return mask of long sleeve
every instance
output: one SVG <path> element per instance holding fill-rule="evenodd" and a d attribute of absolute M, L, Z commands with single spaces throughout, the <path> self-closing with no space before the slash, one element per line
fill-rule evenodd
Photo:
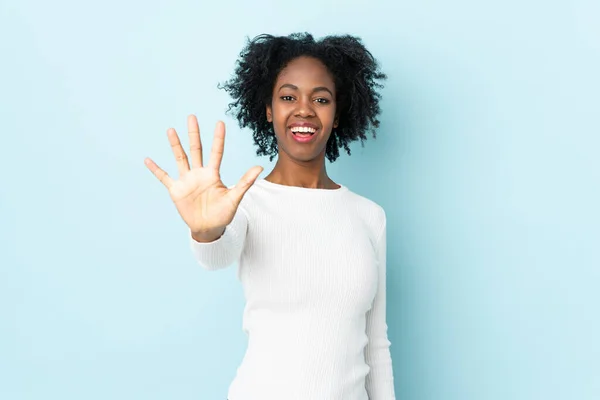
<path fill-rule="evenodd" d="M 366 331 L 368 338 L 368 343 L 365 350 L 365 358 L 367 363 L 370 367 L 370 371 L 366 378 L 366 387 L 368 394 L 370 400 L 394 400 L 395 398 L 392 363 L 390 351 L 390 342 L 387 335 L 386 308 L 386 225 L 384 216 L 384 222 L 382 231 L 376 245 L 376 249 L 378 262 L 378 289 L 371 310 L 367 313 L 366 326 Z"/>
<path fill-rule="evenodd" d="M 203 243 L 198 242 L 190 236 L 190 244 L 195 260 L 203 267 L 208 270 L 215 270 L 224 268 L 238 261 L 242 252 L 247 232 L 248 222 L 247 215 L 240 205 L 231 223 L 226 227 L 222 236 L 213 242 Z"/>

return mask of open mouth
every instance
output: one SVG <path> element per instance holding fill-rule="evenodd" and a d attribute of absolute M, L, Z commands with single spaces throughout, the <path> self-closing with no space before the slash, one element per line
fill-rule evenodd
<path fill-rule="evenodd" d="M 289 130 L 296 136 L 302 138 L 306 138 L 310 137 L 316 133 L 317 129 L 310 127 L 293 127 Z"/>

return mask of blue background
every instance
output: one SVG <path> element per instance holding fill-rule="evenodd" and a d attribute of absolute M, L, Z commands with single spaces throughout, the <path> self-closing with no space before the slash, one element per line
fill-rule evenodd
<path fill-rule="evenodd" d="M 398 399 L 409 400 L 591 400 L 600 398 L 600 159 L 598 155 L 600 128 L 600 4 L 596 1 L 339 1 L 157 2 L 124 0 L 103 2 L 3 0 L 0 4 L 0 173 L 0 399 L 223 399 L 247 344 L 241 326 L 243 295 L 233 267 L 215 274 L 200 269 L 192 259 L 185 227 L 161 184 L 147 170 L 142 161 L 148 155 L 173 174 L 176 170 L 165 133 L 173 125 L 186 138 L 186 116 L 198 114 L 205 145 L 209 147 L 215 122 L 222 118 L 229 126 L 221 176 L 231 185 L 253 164 L 272 167 L 267 158 L 257 159 L 250 135 L 224 114 L 229 97 L 216 84 L 228 79 L 247 36 L 309 31 L 319 37 L 333 32 L 360 35 L 389 75 L 382 105 L 382 125 L 377 136 L 327 168 L 333 179 L 385 206 L 389 220 L 388 317 Z"/>

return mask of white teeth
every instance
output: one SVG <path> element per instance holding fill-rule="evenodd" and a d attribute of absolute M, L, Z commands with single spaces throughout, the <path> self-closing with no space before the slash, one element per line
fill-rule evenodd
<path fill-rule="evenodd" d="M 317 130 L 312 128 L 306 127 L 292 127 L 291 130 L 292 132 L 297 133 L 315 133 L 316 131 Z"/>

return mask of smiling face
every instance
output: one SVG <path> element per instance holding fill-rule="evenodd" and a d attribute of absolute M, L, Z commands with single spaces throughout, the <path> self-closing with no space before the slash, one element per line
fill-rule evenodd
<path fill-rule="evenodd" d="M 280 158 L 285 157 L 297 162 L 320 161 L 324 159 L 327 142 L 330 136 L 332 129 L 337 127 L 335 87 L 333 78 L 323 63 L 315 58 L 303 56 L 292 60 L 279 74 L 274 85 L 271 105 L 267 105 L 267 120 L 272 123 L 277 140 Z"/>

